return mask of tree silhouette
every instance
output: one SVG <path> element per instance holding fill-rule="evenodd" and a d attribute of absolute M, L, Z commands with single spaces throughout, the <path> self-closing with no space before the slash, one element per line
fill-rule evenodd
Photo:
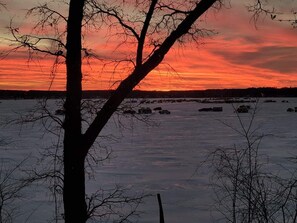
<path fill-rule="evenodd" d="M 65 118 L 63 123 L 64 135 L 63 161 L 64 167 L 63 196 L 65 223 L 84 223 L 88 218 L 88 209 L 86 201 L 85 180 L 85 161 L 90 149 L 103 128 L 122 102 L 133 89 L 153 70 L 162 62 L 165 56 L 176 42 L 188 40 L 197 41 L 203 32 L 197 23 L 198 19 L 208 10 L 212 7 L 217 8 L 221 6 L 222 2 L 218 0 L 201 0 L 193 1 L 187 0 L 182 2 L 170 0 L 166 1 L 160 1 L 156 0 L 146 1 L 137 0 L 133 1 L 116 1 L 117 5 L 113 5 L 95 0 L 71 0 L 66 5 L 68 9 L 68 16 L 64 15 L 57 10 L 50 8 L 48 4 L 40 5 L 28 11 L 28 15 L 38 14 L 40 16 L 35 27 L 45 31 L 50 28 L 56 33 L 55 37 L 43 35 L 21 35 L 19 29 L 9 25 L 13 40 L 17 45 L 12 51 L 22 48 L 28 49 L 29 53 L 45 53 L 54 57 L 56 64 L 65 59 L 66 63 L 66 100 L 64 105 L 65 113 Z M 111 96 L 105 103 L 84 133 L 82 129 L 82 116 L 81 112 L 82 100 L 82 59 L 91 53 L 83 47 L 82 40 L 85 27 L 94 27 L 99 30 L 102 23 L 109 24 L 110 29 L 117 27 L 126 38 L 126 43 L 131 42 L 136 46 L 134 57 L 129 59 L 133 67 L 129 74 L 113 92 Z M 127 5 L 138 9 L 138 13 L 132 13 L 131 17 L 127 17 L 130 13 L 121 8 Z M 62 22 L 66 22 L 66 29 L 63 30 Z"/>

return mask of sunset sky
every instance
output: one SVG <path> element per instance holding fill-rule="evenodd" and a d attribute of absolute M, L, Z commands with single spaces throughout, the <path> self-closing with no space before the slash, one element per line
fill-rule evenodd
<path fill-rule="evenodd" d="M 200 44 L 190 43 L 180 46 L 176 45 L 166 57 L 163 64 L 150 74 L 137 88 L 141 90 L 182 90 L 263 87 L 297 87 L 297 29 L 284 22 L 272 21 L 270 17 L 262 18 L 255 24 L 250 13 L 246 9 L 247 0 L 237 1 L 233 0 L 230 8 L 221 10 L 217 12 L 210 11 L 203 22 L 203 27 L 216 30 L 217 34 L 210 37 L 202 38 Z M 65 90 L 65 69 L 63 63 L 59 66 L 54 75 L 51 74 L 53 57 L 40 57 L 28 62 L 28 53 L 21 51 L 17 51 L 2 59 L 0 63 L 0 89 L 29 90 L 45 90 L 49 89 L 56 90 Z M 126 70 L 122 67 L 114 73 L 114 65 L 107 64 L 103 67 L 101 62 L 94 60 L 89 63 L 85 62 L 83 83 L 84 89 L 109 89 L 114 87 L 118 82 L 124 78 Z M 8 42 L 4 38 L 9 38 L 9 33 L 6 28 L 9 24 L 10 19 L 13 18 L 14 23 L 29 32 L 30 25 L 30 19 L 23 20 L 24 11 L 42 1 L 30 0 L 23 1 L 18 0 L 2 1 L 7 4 L 7 9 L 1 9 L 0 20 L 0 51 L 6 51 Z M 111 55 L 115 57 L 120 56 L 125 51 L 129 51 L 130 48 L 118 47 L 114 40 L 107 42 L 101 38 L 100 33 L 93 33 L 85 39 L 86 46 L 101 56 Z M 286 0 L 288 8 L 294 8 L 297 3 L 291 0 Z"/>

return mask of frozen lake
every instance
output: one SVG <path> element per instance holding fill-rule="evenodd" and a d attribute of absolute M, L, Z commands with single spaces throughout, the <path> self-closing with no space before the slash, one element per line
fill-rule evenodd
<path fill-rule="evenodd" d="M 134 192 L 140 193 L 161 194 L 166 222 L 175 223 L 186 222 L 190 223 L 199 222 L 208 223 L 216 221 L 219 217 L 213 206 L 212 191 L 209 181 L 210 173 L 208 167 L 201 164 L 209 153 L 217 148 L 227 148 L 244 144 L 244 140 L 234 129 L 241 129 L 233 106 L 237 106 L 241 104 L 214 103 L 210 104 L 198 103 L 194 101 L 176 103 L 167 102 L 141 105 L 152 109 L 159 106 L 170 111 L 169 115 L 154 112 L 148 116 L 140 116 L 146 118 L 146 122 L 139 120 L 140 115 L 114 115 L 103 131 L 97 143 L 102 147 L 112 152 L 109 159 L 99 163 L 94 169 L 94 178 L 89 181 L 87 187 L 88 191 L 95 191 L 101 188 L 108 189 L 117 184 L 129 188 Z M 287 164 L 289 168 L 293 165 L 287 162 L 288 157 L 296 156 L 297 136 L 297 112 L 286 112 L 287 108 L 297 107 L 297 98 L 275 98 L 276 102 L 265 103 L 266 98 L 259 101 L 253 127 L 257 129 L 257 133 L 265 135 L 260 145 L 260 153 L 267 155 L 273 164 Z M 57 137 L 45 131 L 41 123 L 22 125 L 2 125 L 0 131 L 0 137 L 10 143 L 0 146 L 0 156 L 4 166 L 14 162 L 20 161 L 26 157 L 38 157 L 40 153 L 57 143 Z M 35 187 L 25 191 L 24 197 L 21 201 L 23 211 L 31 213 L 28 222 L 36 223 L 46 222 L 52 216 L 51 199 L 50 191 L 45 193 L 43 188 Z M 32 108 L 36 104 L 36 100 L 2 100 L 0 106 L 1 122 L 17 118 Z M 156 196 L 152 196 L 146 199 L 139 209 L 143 212 L 137 222 L 146 223 L 158 222 L 158 208 Z M 223 112 L 199 112 L 198 108 L 223 106 Z M 244 123 L 249 123 L 251 113 L 239 114 Z M 51 110 L 55 111 L 58 107 L 54 100 L 47 101 Z M 29 217 L 25 213 L 18 218 L 18 223 L 24 222 L 24 216 Z M 278 171 L 277 165 L 271 165 L 271 171 Z M 243 103 L 255 107 L 253 103 Z M 36 164 L 26 162 L 27 166 Z M 288 100 L 287 104 L 281 101 Z M 100 156 L 101 152 L 96 152 Z"/>

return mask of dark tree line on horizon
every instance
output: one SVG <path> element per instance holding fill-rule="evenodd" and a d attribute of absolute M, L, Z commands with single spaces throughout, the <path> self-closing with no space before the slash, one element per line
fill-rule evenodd
<path fill-rule="evenodd" d="M 211 98 L 216 97 L 220 98 L 237 97 L 252 97 L 256 98 L 261 97 L 297 97 L 297 88 L 247 88 L 245 89 L 219 89 L 197 90 L 191 90 L 154 91 L 144 91 L 136 90 L 131 92 L 126 98 Z M 63 98 L 67 95 L 65 91 L 52 91 L 32 90 L 28 91 L 10 90 L 0 90 L 0 99 L 28 99 L 49 98 L 58 99 Z M 82 92 L 82 96 L 84 99 L 91 98 L 108 98 L 114 92 L 111 90 L 88 90 Z"/>

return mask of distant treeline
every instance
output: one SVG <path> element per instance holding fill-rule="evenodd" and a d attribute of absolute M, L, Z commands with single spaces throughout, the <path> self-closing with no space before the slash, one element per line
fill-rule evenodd
<path fill-rule="evenodd" d="M 136 90 L 130 93 L 128 97 L 131 98 L 221 98 L 244 97 L 297 97 L 297 88 L 248 88 L 246 89 L 218 89 L 200 90 L 178 91 L 142 91 Z M 0 99 L 32 99 L 47 98 L 51 99 L 60 98 L 64 98 L 66 94 L 65 91 L 38 91 L 32 90 L 28 91 L 6 90 L 0 90 Z M 83 92 L 83 98 L 108 98 L 112 94 L 113 90 L 90 90 Z"/>

